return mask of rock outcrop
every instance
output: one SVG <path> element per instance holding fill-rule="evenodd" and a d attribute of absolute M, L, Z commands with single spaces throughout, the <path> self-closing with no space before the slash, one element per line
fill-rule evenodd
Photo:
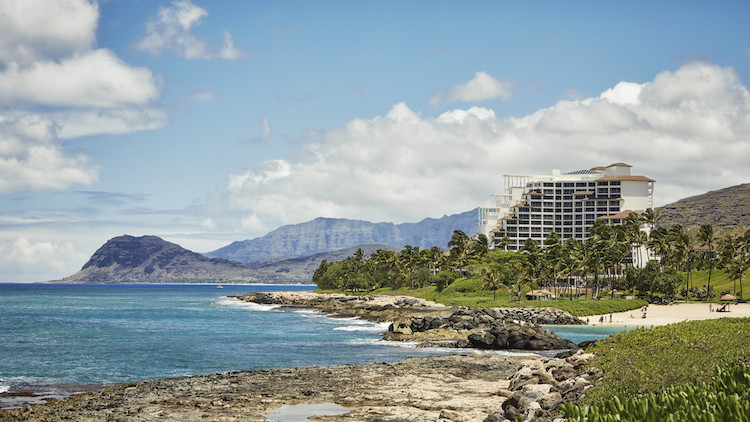
<path fill-rule="evenodd" d="M 417 339 L 425 342 L 457 339 L 455 346 L 485 349 L 511 349 L 534 350 L 569 349 L 577 346 L 573 342 L 561 339 L 550 331 L 544 329 L 537 324 L 582 324 L 580 320 L 563 311 L 549 308 L 487 308 L 469 309 L 461 308 L 446 316 L 421 316 L 393 322 L 384 338 L 391 340 L 406 340 Z"/>
<path fill-rule="evenodd" d="M 538 324 L 584 324 L 581 320 L 561 310 L 550 308 L 454 308 L 417 298 L 405 296 L 372 295 L 358 296 L 339 294 L 318 294 L 311 292 L 258 292 L 244 295 L 238 299 L 256 303 L 284 306 L 301 306 L 317 309 L 324 313 L 338 317 L 356 317 L 379 322 L 391 322 L 383 339 L 395 341 L 415 341 L 425 346 L 458 347 L 470 347 L 484 349 L 507 349 L 540 350 L 569 349 L 577 347 L 574 343 L 561 339 L 550 331 L 542 328 Z"/>
<path fill-rule="evenodd" d="M 552 421 L 560 411 L 560 406 L 564 403 L 578 400 L 584 395 L 586 390 L 593 386 L 603 375 L 600 371 L 586 369 L 585 364 L 593 355 L 586 353 L 581 349 L 566 358 L 543 358 L 539 360 L 529 362 L 510 377 L 508 389 L 499 391 L 498 394 L 507 398 L 498 410 L 489 414 L 483 422 L 498 422 L 513 421 L 520 417 L 527 421 L 532 420 L 541 422 Z"/>
<path fill-rule="evenodd" d="M 518 324 L 520 325 L 502 326 L 493 326 L 484 334 L 477 333 L 468 335 L 468 342 L 471 347 L 483 349 L 495 349 L 502 350 L 509 349 L 532 350 L 570 349 L 578 346 L 571 341 L 562 339 L 552 332 L 544 329 L 538 325 L 534 324 Z"/>

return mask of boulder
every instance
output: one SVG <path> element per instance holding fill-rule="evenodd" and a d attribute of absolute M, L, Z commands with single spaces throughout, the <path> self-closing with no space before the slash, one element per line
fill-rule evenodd
<path fill-rule="evenodd" d="M 483 335 L 479 334 L 473 334 L 467 337 L 473 347 L 485 349 L 509 349 L 532 350 L 540 350 L 561 349 L 573 347 L 576 345 L 568 340 L 563 340 L 549 330 L 545 330 L 537 325 L 526 325 L 522 326 L 495 326 L 487 333 Z"/>
<path fill-rule="evenodd" d="M 487 416 L 483 421 L 484 422 L 503 422 L 507 420 L 505 417 L 505 412 L 501 410 L 492 413 Z"/>
<path fill-rule="evenodd" d="M 563 398 L 559 392 L 551 392 L 539 398 L 538 402 L 544 410 L 556 410 L 559 406 L 563 404 Z"/>

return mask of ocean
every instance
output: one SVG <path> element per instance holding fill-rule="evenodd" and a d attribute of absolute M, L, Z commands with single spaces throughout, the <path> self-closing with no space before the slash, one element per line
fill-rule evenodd
<path fill-rule="evenodd" d="M 333 365 L 387 361 L 454 352 L 455 349 L 417 348 L 409 344 L 382 341 L 382 334 L 388 326 L 356 319 L 329 318 L 311 310 L 281 311 L 273 307 L 242 302 L 229 296 L 257 291 L 312 290 L 313 286 L 267 285 L 198 285 L 10 284 L 0 284 L 0 408 L 50 397 L 63 396 L 72 392 L 97 390 L 103 385 L 161 378 L 255 369 L 315 365 Z"/>

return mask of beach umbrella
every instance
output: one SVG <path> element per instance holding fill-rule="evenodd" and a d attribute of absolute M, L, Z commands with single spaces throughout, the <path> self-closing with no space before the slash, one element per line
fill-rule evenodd
<path fill-rule="evenodd" d="M 736 301 L 737 299 L 736 297 L 730 294 L 724 294 L 720 299 L 721 301 L 728 302 Z"/>

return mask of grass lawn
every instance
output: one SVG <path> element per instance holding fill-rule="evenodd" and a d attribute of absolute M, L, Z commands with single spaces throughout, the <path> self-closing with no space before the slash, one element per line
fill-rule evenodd
<path fill-rule="evenodd" d="M 647 303 L 642 300 L 607 299 L 595 300 L 591 299 L 527 300 L 524 296 L 520 301 L 512 298 L 509 290 L 500 290 L 494 291 L 481 289 L 481 282 L 475 279 L 458 279 L 440 292 L 433 286 L 417 289 L 402 288 L 396 290 L 388 288 L 383 288 L 367 292 L 356 292 L 351 294 L 385 294 L 413 296 L 443 304 L 447 306 L 480 307 L 551 307 L 563 310 L 580 317 L 625 311 L 639 308 Z"/>

